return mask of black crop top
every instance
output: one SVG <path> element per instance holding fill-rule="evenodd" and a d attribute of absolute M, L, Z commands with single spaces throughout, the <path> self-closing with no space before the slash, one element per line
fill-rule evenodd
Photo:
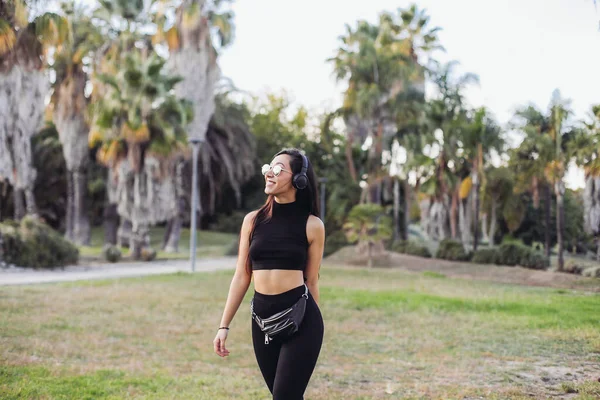
<path fill-rule="evenodd" d="M 249 253 L 253 270 L 277 269 L 290 270 L 304 270 L 307 262 L 308 239 L 306 233 L 307 221 L 310 213 L 300 207 L 297 201 L 290 203 L 281 204 L 274 201 L 272 218 L 267 222 L 256 226 L 250 242 Z"/>

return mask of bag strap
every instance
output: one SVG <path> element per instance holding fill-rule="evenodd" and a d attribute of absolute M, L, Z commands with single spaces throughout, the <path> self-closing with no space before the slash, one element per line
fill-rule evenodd
<path fill-rule="evenodd" d="M 261 323 L 262 319 L 254 312 L 253 301 L 253 299 L 251 299 L 250 306 L 252 318 L 256 320 L 259 325 L 261 325 Z M 300 297 L 304 297 L 306 299 L 308 299 L 308 288 L 306 284 L 302 284 L 305 288 L 305 290 L 302 296 Z"/>

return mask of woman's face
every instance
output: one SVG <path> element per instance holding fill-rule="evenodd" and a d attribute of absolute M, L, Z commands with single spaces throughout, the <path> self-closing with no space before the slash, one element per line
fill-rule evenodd
<path fill-rule="evenodd" d="M 292 185 L 292 179 L 293 175 L 290 164 L 291 158 L 288 154 L 282 154 L 275 157 L 270 164 L 270 168 L 264 176 L 265 178 L 265 194 L 270 195 L 280 195 L 288 191 L 292 191 L 296 189 Z M 276 177 L 272 168 L 278 166 L 282 169 Z"/>

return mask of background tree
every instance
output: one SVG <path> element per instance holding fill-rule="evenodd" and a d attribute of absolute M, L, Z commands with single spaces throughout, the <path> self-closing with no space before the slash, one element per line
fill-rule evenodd
<path fill-rule="evenodd" d="M 36 175 L 32 160 L 31 138 L 41 129 L 45 105 L 44 100 L 49 88 L 49 83 L 44 71 L 47 46 L 57 45 L 67 40 L 69 30 L 65 19 L 54 13 L 46 13 L 36 16 L 30 16 L 27 3 L 22 0 L 11 0 L 0 3 L 0 118 L 3 122 L 0 126 L 0 176 L 7 180 L 14 188 L 14 215 L 16 219 L 22 218 L 25 213 L 36 214 L 37 209 L 33 192 Z"/>
<path fill-rule="evenodd" d="M 56 47 L 51 67 L 54 72 L 55 78 L 51 103 L 53 120 L 59 135 L 68 171 L 67 180 L 67 195 L 65 237 L 77 244 L 90 244 L 90 225 L 87 209 L 87 187 L 88 141 L 89 127 L 85 117 L 88 101 L 85 95 L 85 88 L 90 79 L 86 71 L 90 70 L 89 61 L 94 51 L 100 47 L 104 40 L 87 15 L 87 9 L 80 6 L 76 7 L 74 1 L 62 3 L 62 8 L 71 33 L 67 41 Z"/>
<path fill-rule="evenodd" d="M 149 246 L 148 226 L 172 218 L 177 212 L 175 192 L 169 172 L 175 159 L 183 152 L 186 140 L 184 127 L 191 116 L 191 107 L 174 96 L 171 91 L 180 78 L 167 75 L 163 72 L 164 60 L 154 54 L 145 57 L 142 51 L 130 50 L 119 58 L 119 72 L 114 76 L 101 74 L 97 77 L 106 87 L 105 97 L 96 100 L 92 140 L 92 145 L 102 145 L 97 157 L 109 168 L 117 183 L 117 199 L 119 216 L 131 222 L 130 250 L 134 258 L 140 258 L 142 248 Z"/>
<path fill-rule="evenodd" d="M 374 204 L 361 204 L 352 208 L 344 225 L 344 229 L 348 237 L 348 241 L 358 241 L 358 248 L 359 254 L 363 254 L 367 253 L 369 269 L 373 266 L 373 253 L 380 254 L 383 252 L 383 240 L 390 238 L 392 233 L 390 218 L 386 215 L 382 206 Z"/>

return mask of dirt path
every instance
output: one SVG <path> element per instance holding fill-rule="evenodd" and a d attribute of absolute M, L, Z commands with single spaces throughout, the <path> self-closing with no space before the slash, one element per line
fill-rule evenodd
<path fill-rule="evenodd" d="M 527 269 L 520 267 L 513 267 L 457 262 L 438 259 L 426 258 L 396 253 L 389 253 L 389 262 L 385 263 L 390 267 L 416 272 L 432 271 L 440 273 L 450 277 L 481 280 L 503 283 L 571 289 L 575 289 L 596 292 L 600 292 L 600 278 L 589 278 L 571 274 Z M 353 247 L 348 247 L 341 250 L 327 258 L 328 262 L 334 264 L 344 263 L 353 264 L 356 257 Z"/>

